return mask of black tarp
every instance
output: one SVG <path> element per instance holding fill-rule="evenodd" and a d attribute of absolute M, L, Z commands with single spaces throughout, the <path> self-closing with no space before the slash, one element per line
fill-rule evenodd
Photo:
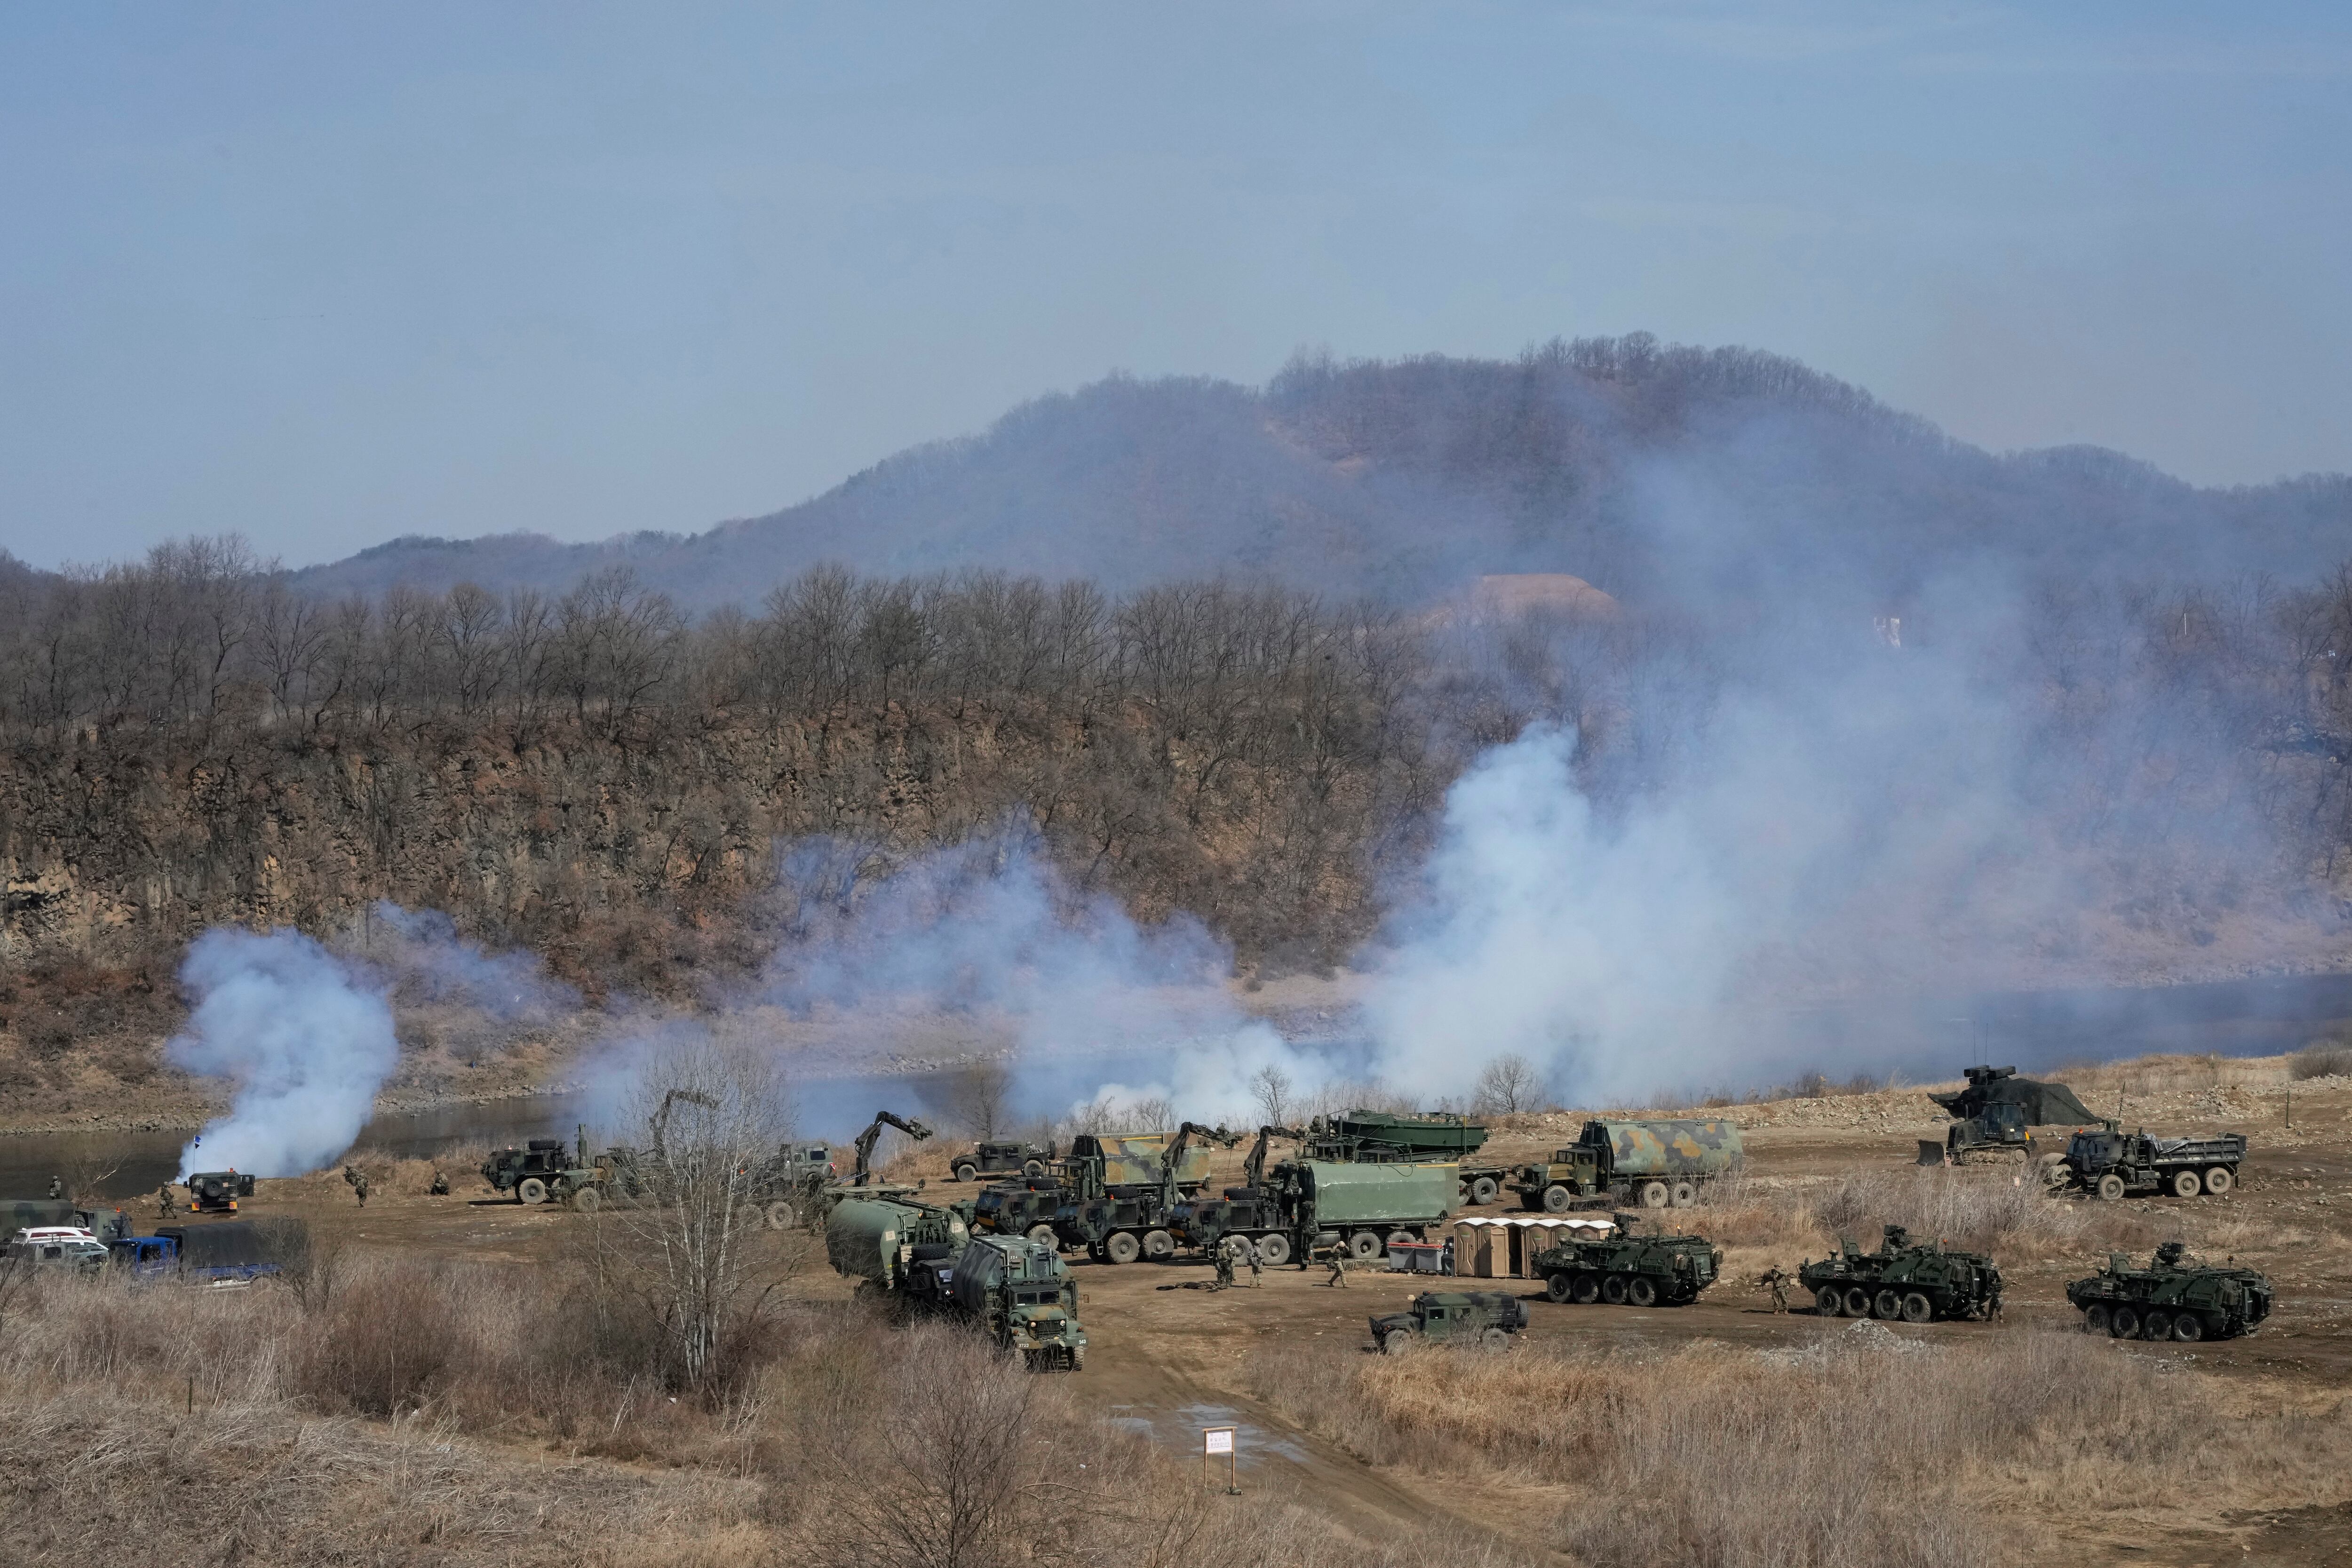
<path fill-rule="evenodd" d="M 1989 1105 L 2004 1104 L 2018 1106 L 2027 1125 L 2096 1124 L 2103 1120 L 2083 1105 L 2067 1086 L 2017 1078 L 2000 1068 L 2001 1075 L 1973 1081 L 1962 1090 L 1927 1096 L 1957 1120 L 1974 1117 Z"/>

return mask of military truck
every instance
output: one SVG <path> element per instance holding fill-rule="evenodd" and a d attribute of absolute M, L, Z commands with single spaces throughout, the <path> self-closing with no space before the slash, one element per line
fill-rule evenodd
<path fill-rule="evenodd" d="M 1369 1320 L 1374 1344 L 1385 1354 L 1397 1354 L 1418 1342 L 1476 1343 L 1492 1350 L 1507 1349 L 1513 1336 L 1528 1326 L 1528 1317 L 1526 1303 L 1503 1291 L 1426 1292 L 1412 1297 L 1404 1312 L 1373 1316 Z"/>
<path fill-rule="evenodd" d="M 1798 1273 L 1799 1284 L 1813 1293 L 1818 1315 L 1898 1319 L 1916 1324 L 1941 1319 L 1990 1319 L 2000 1308 L 2002 1284 L 1999 1269 L 1987 1256 L 1943 1248 L 1938 1242 L 1913 1243 L 1904 1226 L 1885 1226 L 1880 1250 L 1864 1255 L 1851 1238 L 1841 1237 L 1841 1252 L 1818 1262 L 1807 1258 Z"/>
<path fill-rule="evenodd" d="M 1639 1121 L 1587 1121 L 1576 1143 L 1558 1150 L 1550 1162 L 1520 1166 L 1511 1184 L 1526 1208 L 1558 1213 L 1630 1203 L 1650 1209 L 1693 1205 L 1703 1186 L 1730 1169 L 1742 1156 L 1741 1132 L 1736 1124 L 1719 1118 Z"/>
<path fill-rule="evenodd" d="M 1245 1184 L 1225 1189 L 1223 1198 L 1200 1198 L 1171 1208 L 1169 1224 L 1182 1247 L 1208 1255 L 1241 1237 L 1252 1241 L 1264 1262 L 1277 1266 L 1318 1249 L 1344 1246 L 1360 1262 L 1378 1259 L 1390 1244 L 1422 1241 L 1430 1226 L 1442 1223 L 1459 1202 L 1457 1167 L 1451 1163 L 1336 1162 L 1286 1160 L 1261 1179 L 1266 1140 L 1275 1130 L 1265 1128 L 1245 1163 Z"/>
<path fill-rule="evenodd" d="M 1238 1141 L 1223 1131 L 1186 1122 L 1174 1133 L 1078 1136 L 1061 1163 L 1063 1195 L 1052 1224 L 1062 1245 L 1083 1250 L 1095 1262 L 1126 1265 L 1142 1257 L 1162 1261 L 1173 1256 L 1178 1246 L 1167 1222 L 1180 1201 L 1207 1180 L 1211 1158 L 1208 1142 Z"/>
<path fill-rule="evenodd" d="M 1483 1125 L 1458 1115 L 1427 1112 L 1409 1116 L 1357 1109 L 1341 1115 L 1314 1118 L 1303 1134 L 1298 1155 L 1304 1159 L 1339 1163 L 1398 1162 L 1410 1163 L 1450 1162 L 1456 1165 L 1459 1206 L 1478 1206 L 1494 1201 L 1512 1173 L 1508 1166 L 1475 1163 L 1468 1159 L 1482 1148 L 1488 1132 Z"/>
<path fill-rule="evenodd" d="M 973 1203 L 970 1225 L 974 1233 L 1022 1237 L 1057 1248 L 1061 1243 L 1054 1223 L 1066 1196 L 1061 1183 L 1050 1177 L 1040 1180 L 1026 1179 L 995 1184 L 981 1192 Z"/>
<path fill-rule="evenodd" d="M 1631 1213 L 1614 1215 L 1619 1234 L 1594 1239 L 1570 1239 L 1538 1251 L 1531 1260 L 1531 1270 L 1544 1279 L 1547 1297 L 1554 1302 L 1652 1307 L 1690 1304 L 1721 1276 L 1722 1252 L 1705 1238 L 1695 1236 L 1636 1233 L 1639 1218 Z"/>
<path fill-rule="evenodd" d="M 255 1190 L 255 1176 L 230 1170 L 222 1172 L 193 1173 L 184 1179 L 184 1184 L 190 1194 L 189 1211 L 205 1213 L 236 1213 L 239 1199 L 251 1197 Z"/>
<path fill-rule="evenodd" d="M 974 1237 L 952 1258 L 919 1263 L 916 1268 L 946 1277 L 944 1290 L 934 1285 L 925 1295 L 943 1301 L 956 1315 L 985 1333 L 1005 1353 L 1021 1352 L 1030 1371 L 1083 1370 L 1087 1340 L 1077 1316 L 1078 1289 L 1055 1247 L 1045 1243 L 993 1235 Z"/>
<path fill-rule="evenodd" d="M 2034 1127 L 2087 1126 L 2099 1121 L 2063 1083 L 2042 1083 L 2018 1076 L 2016 1068 L 1974 1067 L 1960 1069 L 1969 1087 L 1927 1097 L 1953 1117 L 1941 1140 L 1919 1139 L 1919 1163 L 1926 1165 L 1959 1165 L 1974 1161 L 2029 1158 L 2033 1151 Z"/>
<path fill-rule="evenodd" d="M 2086 1191 L 2106 1200 L 2118 1200 L 2129 1193 L 2166 1193 L 2180 1197 L 2226 1194 L 2233 1187 L 2249 1143 L 2242 1134 L 2231 1132 L 2206 1138 L 2150 1138 L 2144 1131 L 2126 1135 L 2111 1119 L 2098 1131 L 2083 1131 L 2071 1137 L 2057 1173 L 2061 1187 Z"/>
<path fill-rule="evenodd" d="M 90 1231 L 102 1243 L 129 1231 L 129 1219 L 121 1208 L 101 1210 L 82 1207 L 68 1199 L 0 1199 L 0 1237 L 10 1237 L 28 1227 L 75 1227 Z"/>
<path fill-rule="evenodd" d="M 957 1156 L 950 1164 L 951 1178 L 960 1182 L 973 1182 L 980 1174 L 1017 1172 L 1033 1180 L 1045 1176 L 1049 1163 L 1056 1158 L 1052 1144 L 1041 1147 L 1019 1142 L 982 1141 L 969 1153 Z"/>
<path fill-rule="evenodd" d="M 598 1207 L 614 1164 L 609 1154 L 602 1167 L 588 1157 L 583 1129 L 577 1149 L 562 1139 L 530 1139 L 523 1148 L 510 1146 L 491 1151 L 479 1171 L 484 1180 L 495 1192 L 512 1194 L 522 1205 L 536 1205 L 554 1201 L 589 1213 Z"/>
<path fill-rule="evenodd" d="M 152 1236 L 120 1237 L 110 1244 L 112 1264 L 135 1280 L 151 1281 L 166 1279 L 219 1288 L 244 1286 L 281 1272 L 289 1252 L 309 1246 L 308 1227 L 299 1220 L 282 1219 L 260 1223 L 239 1221 L 161 1227 Z"/>
<path fill-rule="evenodd" d="M 2204 1267 L 2189 1260 L 2184 1242 L 2173 1241 L 2159 1245 L 2147 1269 L 2133 1269 L 2126 1254 L 2113 1253 L 2101 1273 L 2069 1284 L 2066 1299 L 2083 1312 L 2083 1331 L 2123 1339 L 2171 1340 L 2191 1342 L 2252 1333 L 2269 1315 L 2275 1301 L 2272 1283 L 2260 1272 L 2233 1266 Z"/>
<path fill-rule="evenodd" d="M 963 1219 L 950 1210 L 907 1198 L 853 1195 L 840 1196 L 824 1218 L 827 1260 L 838 1274 L 859 1280 L 858 1294 L 877 1291 L 899 1298 L 924 1299 L 946 1282 L 935 1271 L 918 1268 L 916 1265 L 947 1261 L 964 1249 L 970 1234 Z"/>
<path fill-rule="evenodd" d="M 830 1146 L 824 1143 L 785 1143 L 756 1171 L 750 1199 L 761 1209 L 763 1223 L 771 1229 L 791 1229 L 822 1211 L 824 1191 L 837 1174 Z"/>

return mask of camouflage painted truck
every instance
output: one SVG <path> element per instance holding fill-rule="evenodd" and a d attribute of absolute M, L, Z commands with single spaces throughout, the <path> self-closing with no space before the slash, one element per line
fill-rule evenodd
<path fill-rule="evenodd" d="M 1880 1250 L 1864 1255 L 1851 1238 L 1841 1238 L 1841 1252 L 1821 1261 L 1806 1260 L 1798 1272 L 1799 1284 L 1813 1294 L 1819 1315 L 1898 1319 L 1915 1324 L 1938 1320 L 1990 1319 L 2000 1310 L 2002 1282 L 1999 1269 L 1988 1256 L 1944 1248 L 1937 1242 L 1913 1243 L 1904 1226 L 1885 1226 Z"/>
<path fill-rule="evenodd" d="M 1504 1291 L 1471 1291 L 1467 1292 L 1425 1292 L 1412 1298 L 1403 1312 L 1373 1316 L 1369 1320 L 1374 1344 L 1385 1354 L 1397 1354 L 1417 1342 L 1473 1342 L 1491 1351 L 1507 1348 L 1513 1336 L 1528 1326 L 1527 1303 Z"/>
<path fill-rule="evenodd" d="M 2062 1187 L 2089 1192 L 2105 1200 L 2116 1200 L 2134 1193 L 2159 1193 L 2179 1197 L 2226 1194 L 2234 1186 L 2249 1144 L 2244 1135 L 2233 1132 L 2201 1138 L 2153 1138 L 2142 1131 L 2126 1134 L 2110 1119 L 2100 1131 L 2079 1131 L 2071 1138 L 2057 1172 Z"/>
<path fill-rule="evenodd" d="M 944 1291 L 936 1288 L 929 1293 L 944 1301 L 954 1315 L 984 1334 L 1005 1354 L 1020 1352 L 1030 1371 L 1083 1370 L 1087 1341 L 1077 1314 L 1078 1288 L 1054 1246 L 1021 1237 L 976 1236 L 951 1259 L 916 1266 L 948 1274 Z"/>
<path fill-rule="evenodd" d="M 1349 1163 L 1286 1160 L 1262 1180 L 1227 1189 L 1222 1198 L 1197 1199 L 1171 1213 L 1171 1223 L 1184 1247 L 1205 1256 L 1245 1237 L 1270 1266 L 1304 1258 L 1314 1249 L 1345 1247 L 1358 1261 L 1375 1261 L 1392 1244 L 1423 1241 L 1431 1227 L 1442 1225 L 1458 1205 L 1457 1170 L 1451 1163 Z"/>
<path fill-rule="evenodd" d="M 1638 1217 L 1631 1213 L 1614 1215 L 1619 1234 L 1590 1240 L 1570 1239 L 1541 1250 L 1531 1259 L 1532 1271 L 1544 1279 L 1547 1297 L 1554 1302 L 1653 1307 L 1687 1305 L 1721 1277 L 1722 1253 L 1703 1237 L 1654 1233 L 1646 1237 L 1636 1234 Z"/>
<path fill-rule="evenodd" d="M 1061 1242 L 1054 1223 L 1065 1200 L 1065 1191 L 1059 1180 L 1050 1176 L 1043 1179 L 1026 1179 L 996 1183 L 982 1190 L 973 1202 L 970 1225 L 973 1233 L 1023 1237 L 1058 1248 Z"/>
<path fill-rule="evenodd" d="M 2231 1266 L 2203 1267 L 2189 1260 L 2184 1242 L 2160 1244 L 2148 1268 L 2134 1269 L 2126 1255 L 2115 1252 L 2100 1274 L 2072 1282 L 2066 1289 L 2069 1302 L 2082 1311 L 2084 1331 L 2119 1338 L 2193 1342 L 2250 1334 L 2271 1314 L 2275 1296 L 2268 1278 L 2253 1270 Z"/>
<path fill-rule="evenodd" d="M 1211 1161 L 1210 1140 L 1234 1142 L 1221 1131 L 1186 1123 L 1174 1132 L 1077 1136 L 1061 1164 L 1062 1199 L 1052 1224 L 1063 1246 L 1082 1250 L 1095 1262 L 1124 1265 L 1143 1257 L 1161 1261 L 1174 1255 L 1178 1244 L 1167 1223 L 1176 1205 L 1207 1181 Z"/>
<path fill-rule="evenodd" d="M 1486 1127 L 1459 1115 L 1429 1113 L 1407 1116 L 1359 1109 L 1339 1115 L 1315 1118 L 1307 1126 L 1297 1154 L 1303 1159 L 1348 1163 L 1453 1163 L 1457 1170 L 1457 1206 L 1475 1206 L 1493 1202 L 1513 1173 L 1508 1166 L 1476 1163 L 1472 1158 L 1486 1142 Z"/>
<path fill-rule="evenodd" d="M 1692 1205 L 1704 1186 L 1732 1168 L 1743 1155 L 1738 1125 L 1720 1118 L 1636 1121 L 1588 1120 L 1575 1143 L 1557 1150 L 1551 1161 L 1521 1166 L 1511 1184 L 1524 1207 L 1554 1213 L 1628 1204 L 1652 1209 Z"/>

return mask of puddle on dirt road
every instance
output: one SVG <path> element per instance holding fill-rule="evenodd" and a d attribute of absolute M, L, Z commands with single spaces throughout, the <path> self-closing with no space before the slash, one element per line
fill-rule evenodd
<path fill-rule="evenodd" d="M 1252 1422 L 1232 1406 L 1199 1402 L 1170 1409 L 1143 1404 L 1115 1404 L 1108 1406 L 1111 1425 L 1150 1438 L 1158 1447 L 1176 1455 L 1189 1457 L 1203 1455 L 1203 1431 L 1213 1426 L 1235 1427 L 1235 1454 L 1238 1466 L 1245 1470 L 1271 1457 L 1302 1466 L 1312 1462 L 1308 1451 L 1290 1436 L 1271 1432 Z"/>

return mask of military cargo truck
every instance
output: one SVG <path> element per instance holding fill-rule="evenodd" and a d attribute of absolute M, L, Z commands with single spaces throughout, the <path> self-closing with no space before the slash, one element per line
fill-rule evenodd
<path fill-rule="evenodd" d="M 1049 1163 L 1056 1158 L 1051 1144 L 1042 1147 L 1018 1142 L 985 1141 L 978 1142 L 971 1152 L 955 1157 L 950 1167 L 952 1180 L 970 1183 L 980 1175 L 1016 1171 L 1031 1180 L 1045 1177 Z"/>
<path fill-rule="evenodd" d="M 1505 1291 L 1428 1292 L 1412 1297 L 1404 1312 L 1373 1316 L 1369 1320 L 1374 1344 L 1384 1353 L 1395 1354 L 1417 1342 L 1475 1342 L 1491 1350 L 1508 1347 L 1510 1337 L 1528 1326 L 1527 1304 Z"/>
<path fill-rule="evenodd" d="M 2098 1274 L 2069 1284 L 2066 1298 L 2082 1311 L 2084 1331 L 2119 1338 L 2193 1342 L 2250 1334 L 2270 1315 L 2275 1297 L 2270 1281 L 2257 1271 L 2233 1267 L 2203 1267 L 2189 1261 L 2184 1242 L 2160 1244 L 2148 1269 L 2133 1269 L 2124 1253 L 2111 1254 L 2106 1268 Z"/>
<path fill-rule="evenodd" d="M 2234 1185 L 2249 1143 L 2242 1134 L 2231 1132 L 2206 1138 L 2151 1138 L 2143 1131 L 2125 1134 L 2109 1120 L 2102 1131 L 2076 1132 L 2070 1140 L 2059 1169 L 2061 1186 L 2093 1193 L 2102 1199 L 2117 1200 L 2130 1193 L 2161 1193 L 2180 1197 L 2227 1194 Z"/>
<path fill-rule="evenodd" d="M 1457 1205 L 1475 1207 L 1494 1201 L 1511 1174 L 1510 1167 L 1476 1163 L 1471 1160 L 1488 1137 L 1486 1126 L 1456 1114 L 1425 1113 L 1408 1116 L 1357 1109 L 1341 1115 L 1314 1118 L 1305 1131 L 1297 1155 L 1306 1160 L 1352 1163 L 1454 1163 L 1457 1169 Z"/>
<path fill-rule="evenodd" d="M 1066 1196 L 1060 1182 L 1050 1178 L 998 1183 L 982 1191 L 973 1203 L 970 1226 L 974 1233 L 1022 1237 L 1057 1248 L 1061 1243 L 1054 1223 Z"/>
<path fill-rule="evenodd" d="M 1428 1227 L 1442 1223 L 1458 1203 L 1457 1169 L 1451 1163 L 1352 1163 L 1284 1161 L 1258 1184 L 1227 1188 L 1223 1198 L 1198 1200 L 1171 1211 L 1171 1226 L 1186 1247 L 1209 1254 L 1236 1237 L 1250 1239 L 1265 1263 L 1276 1265 L 1304 1258 L 1312 1250 L 1344 1246 L 1360 1262 L 1378 1259 L 1390 1244 L 1424 1240 Z"/>
<path fill-rule="evenodd" d="M 1943 1248 L 1937 1242 L 1914 1243 L 1903 1226 L 1886 1226 L 1879 1251 L 1864 1255 L 1851 1238 L 1841 1238 L 1841 1252 L 1818 1262 L 1807 1258 L 1798 1273 L 1799 1284 L 1814 1294 L 1817 1312 L 1823 1316 L 1874 1317 L 1921 1324 L 1935 1320 L 1989 1319 L 2000 1309 L 2002 1283 L 1999 1268 L 1984 1255 Z"/>
<path fill-rule="evenodd" d="M 1511 1184 L 1526 1208 L 1558 1213 L 1630 1203 L 1651 1209 L 1693 1205 L 1703 1186 L 1730 1169 L 1743 1154 L 1738 1124 L 1720 1119 L 1675 1119 L 1642 1121 L 1587 1121 L 1576 1143 L 1557 1150 L 1551 1162 L 1521 1166 Z"/>
<path fill-rule="evenodd" d="M 1620 1234 L 1590 1240 L 1573 1238 L 1538 1251 L 1531 1261 L 1532 1271 L 1545 1279 L 1547 1298 L 1556 1302 L 1623 1304 L 1643 1307 L 1685 1305 L 1720 1278 L 1722 1252 L 1701 1237 L 1655 1233 L 1646 1237 L 1636 1235 L 1637 1216 L 1629 1213 L 1615 1215 Z"/>
<path fill-rule="evenodd" d="M 588 1159 L 582 1136 L 580 1150 L 562 1139 L 530 1139 L 523 1149 L 511 1146 L 491 1151 L 479 1171 L 485 1182 L 496 1192 L 511 1194 L 522 1205 L 535 1205 L 553 1201 L 593 1211 L 602 1199 L 599 1190 L 606 1175 Z"/>
<path fill-rule="evenodd" d="M 1022 1353 L 1030 1371 L 1083 1370 L 1087 1340 L 1077 1317 L 1078 1289 L 1054 1247 L 1024 1238 L 989 1235 L 973 1237 L 954 1257 L 916 1266 L 945 1277 L 944 1289 L 935 1286 L 927 1294 L 944 1302 L 960 1317 L 988 1336 L 1003 1352 Z"/>
<path fill-rule="evenodd" d="M 970 1233 L 962 1218 L 950 1210 L 908 1199 L 848 1195 L 835 1203 L 824 1222 L 827 1260 L 838 1274 L 857 1279 L 861 1295 L 871 1289 L 893 1295 L 926 1296 L 940 1283 L 936 1275 L 915 1265 L 950 1260 L 965 1247 Z"/>

